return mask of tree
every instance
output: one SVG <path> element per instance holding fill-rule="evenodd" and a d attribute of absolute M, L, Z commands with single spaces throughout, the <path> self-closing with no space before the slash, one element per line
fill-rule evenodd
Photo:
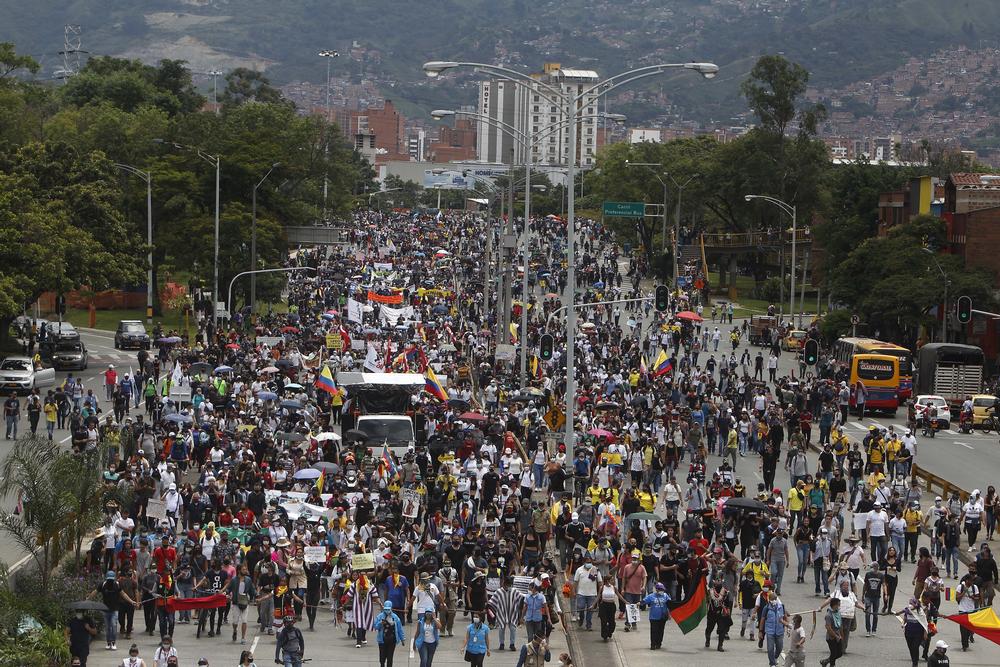
<path fill-rule="evenodd" d="M 233 70 L 225 76 L 226 86 L 220 98 L 220 102 L 224 108 L 230 108 L 252 102 L 291 105 L 283 96 L 280 91 L 272 86 L 268 77 L 261 72 L 247 68 L 240 67 Z"/>
<path fill-rule="evenodd" d="M 779 136 L 784 136 L 789 125 L 797 116 L 796 99 L 806 91 L 809 78 L 809 72 L 799 64 L 791 62 L 779 55 L 765 55 L 758 59 L 747 79 L 741 84 L 741 91 L 746 98 L 749 106 L 760 122 L 763 129 Z"/>
<path fill-rule="evenodd" d="M 146 65 L 139 61 L 102 56 L 90 59 L 81 71 L 70 79 L 62 89 L 62 97 L 66 104 L 79 107 L 94 104 L 108 103 L 124 111 L 132 112 L 144 106 L 155 106 L 172 116 L 197 111 L 204 103 L 204 99 L 194 88 L 189 70 L 184 67 L 184 61 L 174 60 L 162 60 L 157 67 Z"/>
<path fill-rule="evenodd" d="M 39 69 L 39 63 L 29 56 L 25 55 L 18 55 L 15 50 L 14 44 L 9 42 L 0 42 L 0 85 L 4 85 L 7 79 L 19 70 L 26 70 L 34 75 Z"/>

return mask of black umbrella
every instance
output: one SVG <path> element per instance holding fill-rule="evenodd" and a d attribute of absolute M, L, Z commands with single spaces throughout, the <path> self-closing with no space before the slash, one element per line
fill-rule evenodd
<path fill-rule="evenodd" d="M 279 432 L 275 434 L 275 439 L 280 440 L 294 442 L 304 441 L 307 437 L 303 434 L 294 432 Z"/>
<path fill-rule="evenodd" d="M 285 369 L 293 366 L 294 365 L 291 360 L 282 358 L 276 361 L 274 365 L 278 368 Z"/>
<path fill-rule="evenodd" d="M 469 402 L 461 399 L 449 399 L 448 405 L 464 412 L 465 411 L 469 410 L 471 406 Z"/>
<path fill-rule="evenodd" d="M 65 608 L 76 611 L 95 611 L 106 612 L 109 610 L 107 606 L 100 601 L 92 600 L 81 600 L 68 603 Z"/>
<path fill-rule="evenodd" d="M 194 374 L 209 374 L 212 370 L 212 366 L 205 362 L 196 362 L 198 363 L 191 364 L 189 368 L 189 373 Z"/>
<path fill-rule="evenodd" d="M 768 506 L 758 500 L 751 498 L 732 497 L 727 499 L 724 505 L 725 510 L 749 511 L 764 512 L 770 511 Z"/>
<path fill-rule="evenodd" d="M 358 429 L 351 429 L 343 434 L 343 439 L 348 442 L 357 441 L 364 441 L 368 439 L 368 435 L 362 431 Z"/>

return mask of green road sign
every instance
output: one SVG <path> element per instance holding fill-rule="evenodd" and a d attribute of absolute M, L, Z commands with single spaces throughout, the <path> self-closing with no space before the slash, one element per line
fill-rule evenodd
<path fill-rule="evenodd" d="M 639 218 L 644 217 L 645 205 L 643 202 L 603 202 L 603 215 L 607 217 L 628 217 Z"/>

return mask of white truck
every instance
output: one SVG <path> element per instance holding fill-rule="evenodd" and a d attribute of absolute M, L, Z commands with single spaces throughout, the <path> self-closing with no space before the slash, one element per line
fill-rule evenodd
<path fill-rule="evenodd" d="M 418 443 L 418 435 L 423 433 L 423 424 L 418 424 L 413 408 L 413 398 L 423 391 L 425 384 L 424 375 L 409 373 L 373 373 L 339 372 L 336 377 L 337 385 L 346 391 L 342 424 L 343 433 L 353 428 L 366 433 L 368 445 L 373 448 L 386 444 L 393 453 L 399 458 Z"/>

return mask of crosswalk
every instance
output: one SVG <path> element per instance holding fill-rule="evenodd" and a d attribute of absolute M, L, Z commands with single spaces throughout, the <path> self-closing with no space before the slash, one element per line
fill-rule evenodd
<path fill-rule="evenodd" d="M 906 428 L 897 424 L 892 424 L 888 425 L 880 423 L 875 420 L 868 420 L 864 422 L 852 421 L 847 421 L 846 426 L 859 430 L 867 432 L 871 426 L 875 426 L 879 428 L 887 428 L 891 425 L 895 430 L 902 430 Z M 946 429 L 938 432 L 953 435 L 961 435 L 960 433 L 951 429 Z"/>

